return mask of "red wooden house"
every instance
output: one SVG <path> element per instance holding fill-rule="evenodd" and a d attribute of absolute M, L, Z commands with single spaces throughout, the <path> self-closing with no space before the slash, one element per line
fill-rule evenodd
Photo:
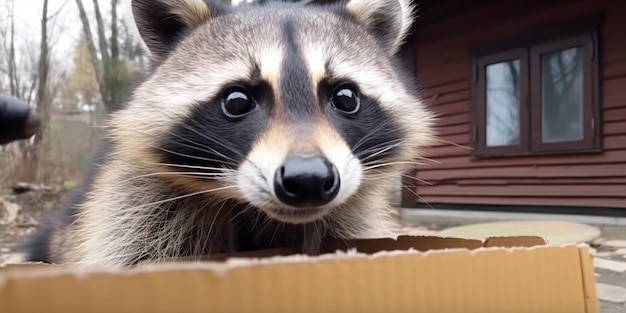
<path fill-rule="evenodd" d="M 438 133 L 442 143 L 425 151 L 433 161 L 425 161 L 411 174 L 419 180 L 405 179 L 403 183 L 411 188 L 403 192 L 403 206 L 408 207 L 508 207 L 572 209 L 589 208 L 591 213 L 605 211 L 626 213 L 626 0 L 420 0 L 418 18 L 404 50 L 406 60 L 412 63 L 422 97 L 439 116 Z"/>

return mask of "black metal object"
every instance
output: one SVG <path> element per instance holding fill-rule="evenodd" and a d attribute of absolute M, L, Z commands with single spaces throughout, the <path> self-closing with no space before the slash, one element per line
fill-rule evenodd
<path fill-rule="evenodd" d="M 0 94 L 0 146 L 14 141 L 27 139 L 34 135 L 41 127 L 41 121 L 35 111 L 27 104 L 20 100 L 10 96 Z"/>

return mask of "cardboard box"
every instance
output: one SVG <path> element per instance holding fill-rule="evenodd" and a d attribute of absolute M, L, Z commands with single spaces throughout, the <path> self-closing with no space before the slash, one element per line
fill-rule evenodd
<path fill-rule="evenodd" d="M 592 261 L 586 245 L 549 246 L 541 237 L 508 237 L 490 238 L 485 241 L 432 237 L 401 237 L 396 240 L 389 239 L 341 241 L 325 240 L 322 255 L 314 257 L 301 256 L 288 249 L 224 256 L 198 262 L 178 262 L 170 264 L 146 264 L 130 270 L 84 269 L 59 265 L 26 264 L 10 265 L 0 268 L 0 312 L 272 312 L 396 312 L 533 313 L 568 313 L 599 312 Z"/>

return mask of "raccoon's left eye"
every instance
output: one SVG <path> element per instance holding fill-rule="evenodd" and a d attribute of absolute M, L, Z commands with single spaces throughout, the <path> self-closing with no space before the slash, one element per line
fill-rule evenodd
<path fill-rule="evenodd" d="M 337 88 L 334 93 L 331 99 L 331 102 L 335 109 L 342 111 L 348 114 L 353 114 L 357 112 L 360 108 L 360 99 L 356 91 L 352 86 L 346 85 L 342 85 Z"/>
<path fill-rule="evenodd" d="M 250 94 L 245 88 L 237 86 L 227 89 L 223 96 L 222 105 L 222 110 L 224 114 L 228 117 L 233 118 L 238 118 L 243 116 L 250 112 L 254 109 L 256 104 L 254 100 Z"/>

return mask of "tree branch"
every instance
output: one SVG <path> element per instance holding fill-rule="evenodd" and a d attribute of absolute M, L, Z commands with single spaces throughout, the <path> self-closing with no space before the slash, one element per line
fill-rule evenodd
<path fill-rule="evenodd" d="M 57 11 L 53 13 L 48 16 L 48 20 L 51 20 L 55 18 L 60 14 L 66 5 L 69 1 L 70 0 L 66 0 Z"/>

